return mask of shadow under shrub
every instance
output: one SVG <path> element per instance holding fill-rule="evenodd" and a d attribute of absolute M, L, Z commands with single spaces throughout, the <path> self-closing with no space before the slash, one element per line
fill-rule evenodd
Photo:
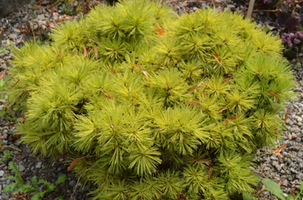
<path fill-rule="evenodd" d="M 82 158 L 73 163 L 73 171 L 85 182 L 92 181 L 99 189 L 92 191 L 96 199 L 232 199 L 243 193 L 251 193 L 258 180 L 249 168 L 255 150 L 266 145 L 274 145 L 281 135 L 282 126 L 280 116 L 285 107 L 284 102 L 294 95 L 289 91 L 294 87 L 293 77 L 286 60 L 281 57 L 282 44 L 278 38 L 261 31 L 253 23 L 239 15 L 226 12 L 218 14 L 215 10 L 208 9 L 178 16 L 168 7 L 158 2 L 131 0 L 126 0 L 113 7 L 98 6 L 79 22 L 67 22 L 55 28 L 51 35 L 53 42 L 49 45 L 40 46 L 35 43 L 27 43 L 22 48 L 14 50 L 15 55 L 12 64 L 9 97 L 9 102 L 17 109 L 25 111 L 26 121 L 18 126 L 18 134 L 22 135 L 21 141 L 29 144 L 34 154 L 40 153 L 44 156 L 52 156 L 65 155 L 76 158 Z"/>

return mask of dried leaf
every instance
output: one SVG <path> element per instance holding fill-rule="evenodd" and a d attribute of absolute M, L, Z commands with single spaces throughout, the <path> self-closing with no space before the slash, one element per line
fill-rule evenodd
<path fill-rule="evenodd" d="M 13 153 L 14 156 L 15 154 L 16 158 L 17 156 L 19 160 L 23 160 L 22 159 L 18 154 Z"/>
<path fill-rule="evenodd" d="M 207 160 L 203 160 L 205 157 L 206 159 L 206 156 L 202 156 L 202 157 L 196 159 L 186 158 L 185 159 L 185 160 L 190 161 L 192 161 L 198 163 L 206 163 L 212 166 L 213 166 L 213 163 L 211 161 Z"/>
<path fill-rule="evenodd" d="M 240 115 L 236 115 L 238 116 L 235 116 L 228 118 L 224 121 L 224 125 L 225 125 L 230 121 L 237 119 L 239 116 L 240 118 Z"/>
<path fill-rule="evenodd" d="M 43 9 L 44 7 L 43 6 L 35 5 L 34 8 L 37 9 Z"/>
<path fill-rule="evenodd" d="M 269 91 L 268 93 L 276 97 L 276 105 L 278 102 L 278 95 L 275 93 Z"/>
<path fill-rule="evenodd" d="M 268 190 L 264 189 L 262 189 L 260 190 L 255 194 L 253 196 L 257 198 L 259 195 Z"/>
<path fill-rule="evenodd" d="M 35 5 L 37 5 L 41 3 L 41 0 L 37 0 L 39 1 L 35 2 Z"/>
<path fill-rule="evenodd" d="M 51 11 L 52 15 L 55 11 L 56 9 L 56 6 L 54 6 Z"/>
<path fill-rule="evenodd" d="M 303 136 L 294 136 L 290 139 L 294 139 L 301 138 Z"/>
<path fill-rule="evenodd" d="M 291 110 L 291 109 L 290 107 L 285 115 L 285 123 L 287 123 L 288 116 Z"/>
<path fill-rule="evenodd" d="M 150 80 L 147 72 L 143 70 L 141 70 L 140 69 L 141 73 L 142 71 L 145 76 L 148 82 L 152 82 Z"/>
<path fill-rule="evenodd" d="M 130 64 L 135 67 L 141 68 L 141 66 L 133 63 Z"/>
<path fill-rule="evenodd" d="M 213 54 L 211 55 L 215 58 L 218 63 L 219 65 L 220 63 L 220 62 L 218 58 L 216 56 L 217 54 Z M 220 55 L 218 55 L 218 56 L 219 56 Z"/>
<path fill-rule="evenodd" d="M 217 114 L 218 114 L 224 111 L 225 110 L 229 109 L 228 108 L 224 108 L 217 112 Z"/>
<path fill-rule="evenodd" d="M 20 76 L 18 71 L 18 79 L 14 85 L 11 87 L 14 87 L 20 80 Z"/>
<path fill-rule="evenodd" d="M 25 117 L 25 113 L 23 109 L 22 111 L 22 117 L 21 124 L 24 124 L 26 118 Z"/>
<path fill-rule="evenodd" d="M 166 33 L 164 29 L 160 27 L 158 23 L 156 23 L 156 27 L 157 27 L 156 33 L 160 36 L 162 36 Z"/>
<path fill-rule="evenodd" d="M 203 99 L 205 100 L 205 98 L 204 93 L 207 87 L 207 85 L 203 90 L 201 94 L 202 94 Z"/>
<path fill-rule="evenodd" d="M 84 57 L 87 57 L 88 52 L 87 51 L 86 47 L 83 47 L 84 51 Z"/>
<path fill-rule="evenodd" d="M 1 47 L 4 34 L 6 28 L 4 25 L 0 30 L 0 47 Z"/>
<path fill-rule="evenodd" d="M 291 196 L 293 196 L 294 198 L 295 194 L 295 188 L 292 188 L 290 192 Z"/>
<path fill-rule="evenodd" d="M 115 99 L 113 97 L 108 94 L 105 90 L 104 88 L 103 91 L 105 95 L 108 99 Z"/>
<path fill-rule="evenodd" d="M 188 92 L 189 93 L 193 92 L 193 91 L 202 85 L 206 83 L 204 82 L 202 82 L 198 84 L 191 88 Z"/>
<path fill-rule="evenodd" d="M 80 158 L 74 159 L 68 168 L 67 171 L 70 171 L 78 161 L 86 157 L 82 157 Z"/>
<path fill-rule="evenodd" d="M 235 75 L 228 78 L 225 78 L 224 81 L 229 81 L 233 78 L 237 76 Z"/>
<path fill-rule="evenodd" d="M 98 52 L 96 46 L 94 44 L 93 50 L 94 48 L 95 56 L 96 60 L 98 60 Z"/>
<path fill-rule="evenodd" d="M 208 173 L 208 178 L 207 179 L 209 180 L 211 175 L 213 171 L 213 167 L 210 167 Z"/>
<path fill-rule="evenodd" d="M 112 73 L 123 73 L 123 71 L 116 71 L 116 70 L 111 67 L 113 66 L 110 66 Z"/>
<path fill-rule="evenodd" d="M 280 186 L 282 186 L 286 180 L 285 178 L 283 181 L 282 179 L 282 183 L 281 181 Z"/>
<path fill-rule="evenodd" d="M 190 101 L 185 104 L 197 105 L 201 106 L 199 102 L 197 101 Z"/>
<path fill-rule="evenodd" d="M 186 158 L 185 159 L 185 160 L 190 161 L 192 161 L 197 162 L 205 158 L 206 158 L 206 156 L 202 156 L 202 157 L 196 159 Z"/>
<path fill-rule="evenodd" d="M 177 195 L 178 199 L 188 199 L 188 198 L 184 196 L 184 194 L 180 191 Z"/>
<path fill-rule="evenodd" d="M 46 22 L 49 27 L 53 28 L 55 26 L 53 22 L 50 22 L 48 21 Z"/>
<path fill-rule="evenodd" d="M 280 153 L 285 146 L 286 148 L 287 143 L 286 143 L 282 145 L 272 152 L 273 155 L 274 153 L 277 154 L 279 159 L 281 158 L 281 154 Z"/>
<path fill-rule="evenodd" d="M 16 123 L 16 122 L 12 122 L 7 125 L 10 126 L 17 124 Z"/>
<path fill-rule="evenodd" d="M 0 73 L 0 80 L 3 79 L 4 76 L 6 72 L 6 69 L 4 70 Z"/>
<path fill-rule="evenodd" d="M 21 137 L 21 136 L 22 135 L 18 134 L 16 135 L 12 138 L 12 140 L 13 142 Z"/>

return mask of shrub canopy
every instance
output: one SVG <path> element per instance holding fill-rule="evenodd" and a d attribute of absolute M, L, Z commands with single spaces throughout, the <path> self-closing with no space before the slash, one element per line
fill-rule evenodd
<path fill-rule="evenodd" d="M 10 70 L 11 76 L 9 94 L 9 102 L 17 109 L 25 111 L 26 121 L 18 125 L 18 134 L 22 135 L 21 141 L 29 144 L 34 154 L 40 153 L 45 156 L 67 155 L 79 159 L 73 163 L 73 169 L 84 181 L 92 181 L 98 188 L 92 191 L 96 199 L 177 199 L 225 199 L 234 198 L 243 193 L 253 193 L 252 186 L 257 184 L 257 178 L 249 169 L 252 159 L 251 154 L 258 148 L 275 143 L 280 136 L 281 128 L 280 112 L 284 109 L 284 102 L 292 97 L 293 77 L 287 62 L 281 55 L 282 46 L 279 39 L 258 29 L 255 24 L 235 13 L 225 12 L 220 13 L 209 8 L 178 16 L 168 7 L 158 2 L 137 0 L 125 0 L 112 7 L 99 5 L 80 21 L 72 21 L 56 26 L 51 35 L 52 41 L 50 45 L 40 45 L 36 42 L 25 44 L 22 48 L 14 50 L 13 66 Z"/>

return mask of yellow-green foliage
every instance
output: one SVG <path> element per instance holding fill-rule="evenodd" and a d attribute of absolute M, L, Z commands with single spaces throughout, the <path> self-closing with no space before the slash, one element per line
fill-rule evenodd
<path fill-rule="evenodd" d="M 34 154 L 40 153 L 44 156 L 56 156 L 62 154 L 76 158 L 85 157 L 77 161 L 73 169 L 85 182 L 92 181 L 98 188 L 92 191 L 96 199 L 174 199 L 183 195 L 189 199 L 232 199 L 243 193 L 252 193 L 257 180 L 248 167 L 252 164 L 250 156 L 257 148 L 272 144 L 280 137 L 281 127 L 280 113 L 284 106 L 284 102 L 292 97 L 293 77 L 287 63 L 280 55 L 282 46 L 278 38 L 263 32 L 247 19 L 243 20 L 240 15 L 227 12 L 219 13 L 209 8 L 178 16 L 168 7 L 156 2 L 137 0 L 125 0 L 113 7 L 98 6 L 79 22 L 67 22 L 55 28 L 51 35 L 53 41 L 50 45 L 40 46 L 35 43 L 28 43 L 16 50 L 11 71 L 12 78 L 10 82 L 9 101 L 17 109 L 25 111 L 26 121 L 18 126 L 18 134 L 22 135 L 21 141 L 29 144 Z"/>

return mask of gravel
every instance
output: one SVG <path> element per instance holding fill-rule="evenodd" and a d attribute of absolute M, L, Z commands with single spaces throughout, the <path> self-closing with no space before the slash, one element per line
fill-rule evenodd
<path fill-rule="evenodd" d="M 300 67 L 301 63 L 294 60 L 291 64 L 297 83 L 296 87 L 294 90 L 298 95 L 298 100 L 291 102 L 287 102 L 287 108 L 285 112 L 289 111 L 288 117 L 282 140 L 278 142 L 275 148 L 266 148 L 257 150 L 256 165 L 251 167 L 261 178 L 269 178 L 281 185 L 285 194 L 289 194 L 291 189 L 299 186 L 300 181 L 303 181 L 303 137 L 302 131 L 303 127 L 303 69 Z M 13 160 L 17 164 L 22 176 L 25 181 L 30 181 L 32 176 L 36 176 L 54 184 L 61 174 L 67 174 L 67 180 L 58 187 L 58 191 L 48 194 L 44 199 L 57 199 L 58 195 L 62 195 L 64 199 L 84 200 L 90 198 L 87 195 L 90 186 L 86 186 L 81 189 L 81 185 L 72 173 L 67 171 L 67 166 L 64 164 L 65 158 L 62 158 L 55 162 L 48 159 L 32 157 L 30 151 L 25 144 L 20 144 L 17 139 L 13 134 L 15 127 L 14 123 L 9 122 L 7 118 L 0 118 L 0 139 L 6 147 L 3 149 L 13 151 L 13 157 L 9 159 L 2 158 L 2 162 L 0 162 L 0 200 L 5 200 L 12 199 L 12 196 L 7 193 L 2 192 L 3 187 L 13 181 L 3 178 L 10 174 L 8 163 Z M 0 27 L 6 26 L 5 34 L 2 43 L 1 47 L 5 49 L 4 52 L 0 52 L 0 71 L 9 68 L 9 61 L 12 56 L 9 50 L 12 41 L 16 44 L 20 43 L 22 36 L 20 29 L 18 27 L 25 26 L 26 21 L 32 22 L 32 15 L 34 18 L 35 26 L 41 26 L 47 31 L 51 23 L 66 16 L 55 13 L 51 14 L 52 5 L 44 5 L 34 10 L 34 14 L 30 4 L 24 6 L 5 18 L 0 19 Z M 173 7 L 179 14 L 190 11 L 194 11 L 202 7 L 212 6 L 212 2 L 196 2 L 180 0 L 170 0 L 169 5 Z M 253 12 L 253 21 L 255 21 L 261 26 L 265 26 L 270 29 L 273 33 L 277 33 L 278 29 L 270 12 Z M 237 1 L 236 3 L 230 0 L 219 0 L 217 6 L 219 10 L 227 9 L 245 14 L 249 3 L 245 1 Z M 274 149 L 287 142 L 287 145 L 282 149 L 280 158 L 275 154 L 271 153 Z M 260 199 L 268 199 L 272 198 L 269 192 L 264 192 Z M 0 111 L 4 108 L 5 100 L 0 100 Z M 262 184 L 260 184 L 258 189 L 263 188 Z M 303 50 L 301 55 L 303 58 Z"/>

